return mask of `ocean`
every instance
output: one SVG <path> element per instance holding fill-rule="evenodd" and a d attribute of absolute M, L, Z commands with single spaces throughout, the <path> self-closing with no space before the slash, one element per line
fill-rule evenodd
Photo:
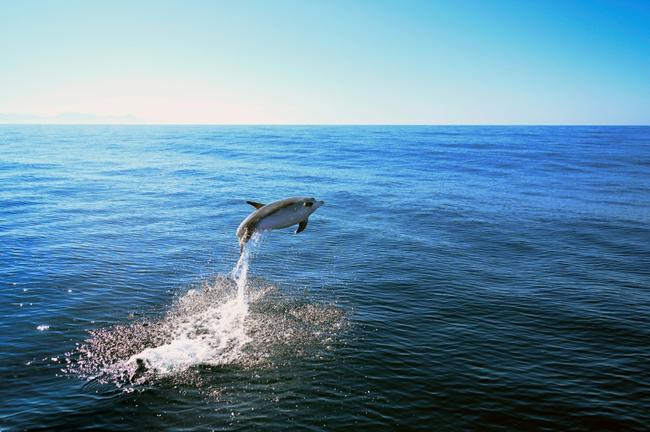
<path fill-rule="evenodd" d="M 650 419 L 650 127 L 298 126 L 93 126 L 0 125 L 0 430 L 219 430 L 437 430 L 647 430 Z M 253 209 L 245 200 L 267 203 L 290 196 L 308 196 L 326 201 L 299 235 L 291 229 L 268 232 L 251 242 L 241 260 L 235 229 Z"/>

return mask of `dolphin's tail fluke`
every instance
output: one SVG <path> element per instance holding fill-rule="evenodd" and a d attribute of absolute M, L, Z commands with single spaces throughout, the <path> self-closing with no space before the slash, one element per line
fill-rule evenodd
<path fill-rule="evenodd" d="M 239 236 L 238 235 L 240 247 L 240 254 L 243 253 L 244 248 L 246 243 L 250 240 L 255 230 L 247 229 Z"/>

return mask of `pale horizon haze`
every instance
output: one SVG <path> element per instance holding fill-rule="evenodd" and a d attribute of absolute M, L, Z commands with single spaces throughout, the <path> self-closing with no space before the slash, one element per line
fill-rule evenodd
<path fill-rule="evenodd" d="M 83 1 L 26 1 L 0 3 L 0 123 L 280 124 L 650 124 L 650 3 L 638 1 L 529 1 L 397 2 L 385 1 L 243 2 L 173 1 L 105 2 Z"/>

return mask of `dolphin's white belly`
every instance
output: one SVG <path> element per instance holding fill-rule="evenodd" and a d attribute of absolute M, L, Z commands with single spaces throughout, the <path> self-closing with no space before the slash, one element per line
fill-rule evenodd
<path fill-rule="evenodd" d="M 261 231 L 264 230 L 268 230 L 285 228 L 299 223 L 309 215 L 309 211 L 303 207 L 289 206 L 273 213 L 259 220 L 256 228 Z"/>

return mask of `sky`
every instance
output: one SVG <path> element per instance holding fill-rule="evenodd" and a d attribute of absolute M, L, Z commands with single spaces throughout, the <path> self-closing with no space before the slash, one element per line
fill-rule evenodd
<path fill-rule="evenodd" d="M 650 124 L 650 1 L 529 1 L 413 0 L 391 1 L 163 1 L 0 1 L 0 123 L 307 124 Z"/>

